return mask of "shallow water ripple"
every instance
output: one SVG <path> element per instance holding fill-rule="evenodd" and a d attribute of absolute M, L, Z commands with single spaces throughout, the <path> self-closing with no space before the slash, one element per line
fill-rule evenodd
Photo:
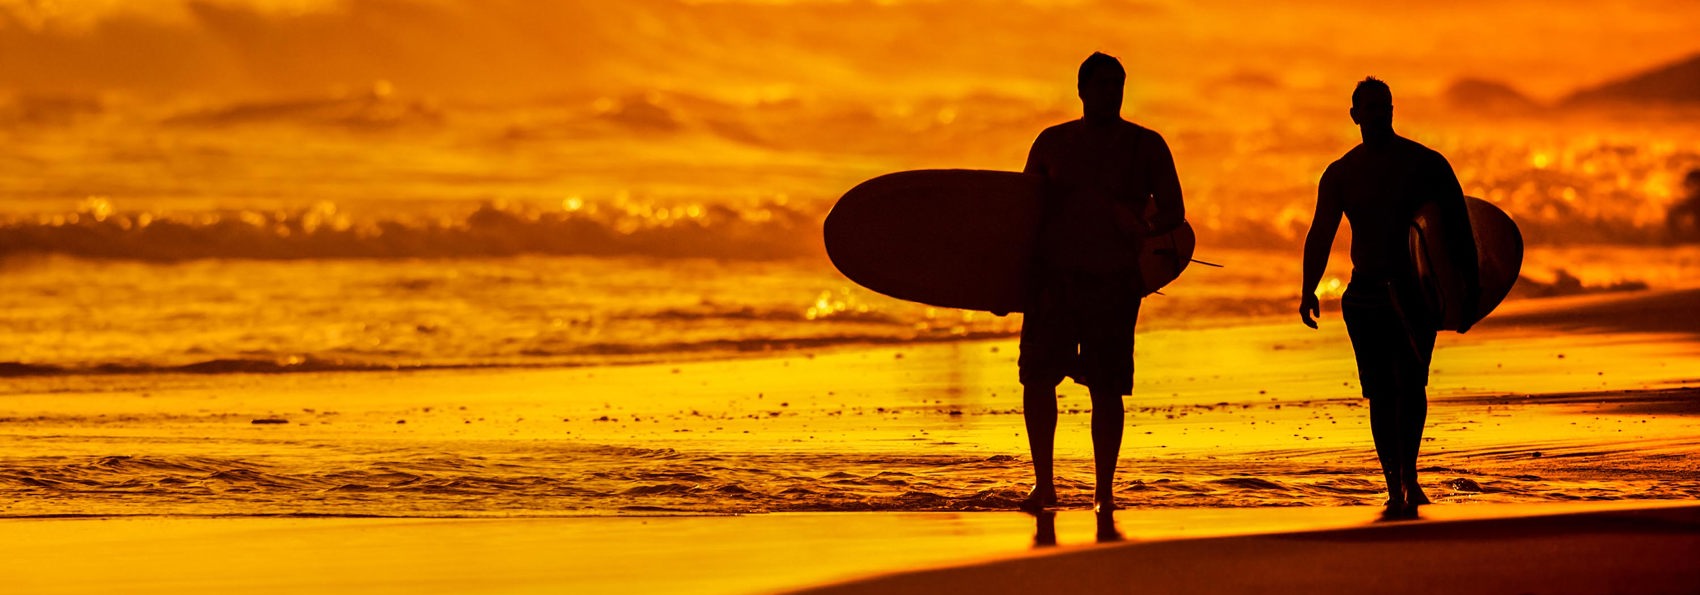
<path fill-rule="evenodd" d="M 0 516 L 127 515 L 543 516 L 631 514 L 725 514 L 810 511 L 959 511 L 1010 510 L 1025 495 L 1030 467 L 1025 459 L 1011 456 L 900 456 L 817 453 L 757 454 L 706 454 L 675 450 L 590 446 L 553 453 L 514 453 L 466 458 L 439 455 L 414 458 L 338 461 L 335 465 L 288 459 L 168 456 L 38 457 L 0 460 Z M 1259 463 L 1257 477 L 1235 472 L 1248 466 L 1231 460 L 1197 462 L 1176 470 L 1173 461 L 1126 460 L 1117 497 L 1125 507 L 1218 507 L 1376 505 L 1384 498 L 1379 479 L 1370 468 L 1347 465 L 1328 467 Z M 1647 474 L 1600 482 L 1596 470 L 1554 470 L 1553 474 L 1501 473 L 1433 465 L 1424 469 L 1426 489 L 1438 501 L 1530 501 L 1700 497 L 1700 477 Z M 1063 507 L 1090 507 L 1089 461 L 1061 460 L 1058 482 Z"/>

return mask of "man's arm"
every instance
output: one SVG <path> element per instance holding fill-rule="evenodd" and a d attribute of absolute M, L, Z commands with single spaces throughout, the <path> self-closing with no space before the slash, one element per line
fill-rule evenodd
<path fill-rule="evenodd" d="M 1176 166 L 1170 149 L 1161 135 L 1152 131 L 1153 146 L 1149 152 L 1148 165 L 1148 172 L 1151 183 L 1151 193 L 1156 212 L 1151 224 L 1154 232 L 1164 232 L 1181 224 L 1185 219 L 1185 208 Z"/>
<path fill-rule="evenodd" d="M 1481 290 L 1476 246 L 1461 185 L 1450 165 L 1444 157 L 1436 153 L 1435 178 L 1436 186 L 1435 195 L 1444 220 L 1463 224 L 1447 225 L 1446 244 L 1454 265 L 1466 283 L 1466 297 L 1461 315 L 1466 322 L 1457 332 L 1462 333 L 1467 331 L 1474 321 Z"/>
<path fill-rule="evenodd" d="M 1323 276 L 1343 212 L 1344 200 L 1339 188 L 1339 182 L 1332 165 L 1325 172 L 1319 185 L 1318 198 L 1312 222 L 1306 237 L 1303 255 L 1303 279 L 1300 310 L 1301 320 L 1312 329 L 1317 328 L 1315 318 L 1320 316 L 1320 304 L 1315 292 Z"/>

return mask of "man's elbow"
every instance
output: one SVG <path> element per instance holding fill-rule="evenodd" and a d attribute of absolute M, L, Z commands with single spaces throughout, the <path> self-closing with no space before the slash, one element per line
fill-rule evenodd
<path fill-rule="evenodd" d="M 1316 252 L 1320 243 L 1313 235 L 1307 234 L 1306 238 L 1303 244 L 1303 254 L 1308 260 Z"/>

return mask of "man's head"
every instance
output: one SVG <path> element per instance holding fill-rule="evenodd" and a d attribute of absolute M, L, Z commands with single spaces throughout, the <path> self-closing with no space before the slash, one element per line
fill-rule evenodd
<path fill-rule="evenodd" d="M 1126 77 L 1125 71 L 1119 60 L 1106 54 L 1095 52 L 1081 64 L 1078 77 L 1078 91 L 1086 116 L 1092 119 L 1119 118 L 1123 97 L 1123 89 Z"/>
<path fill-rule="evenodd" d="M 1391 129 L 1393 109 L 1391 90 L 1386 83 L 1373 77 L 1367 77 L 1358 83 L 1352 95 L 1352 107 L 1350 111 L 1353 121 L 1363 127 L 1373 129 Z"/>

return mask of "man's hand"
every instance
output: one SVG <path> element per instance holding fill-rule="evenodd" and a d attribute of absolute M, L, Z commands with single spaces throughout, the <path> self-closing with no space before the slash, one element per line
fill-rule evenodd
<path fill-rule="evenodd" d="M 1320 317 L 1320 304 L 1319 299 L 1313 292 L 1307 292 L 1303 297 L 1299 308 L 1299 312 L 1302 320 L 1305 325 L 1313 329 L 1317 329 L 1318 325 L 1315 319 Z"/>
<path fill-rule="evenodd" d="M 1137 214 L 1130 207 L 1115 201 L 1108 201 L 1111 206 L 1111 213 L 1115 223 L 1124 233 L 1136 237 L 1140 237 L 1149 233 L 1151 228 L 1150 224 Z"/>
<path fill-rule="evenodd" d="M 1149 223 L 1149 228 L 1146 234 L 1148 237 L 1167 234 L 1172 232 L 1181 226 L 1185 221 L 1185 219 L 1170 221 L 1153 221 Z"/>

